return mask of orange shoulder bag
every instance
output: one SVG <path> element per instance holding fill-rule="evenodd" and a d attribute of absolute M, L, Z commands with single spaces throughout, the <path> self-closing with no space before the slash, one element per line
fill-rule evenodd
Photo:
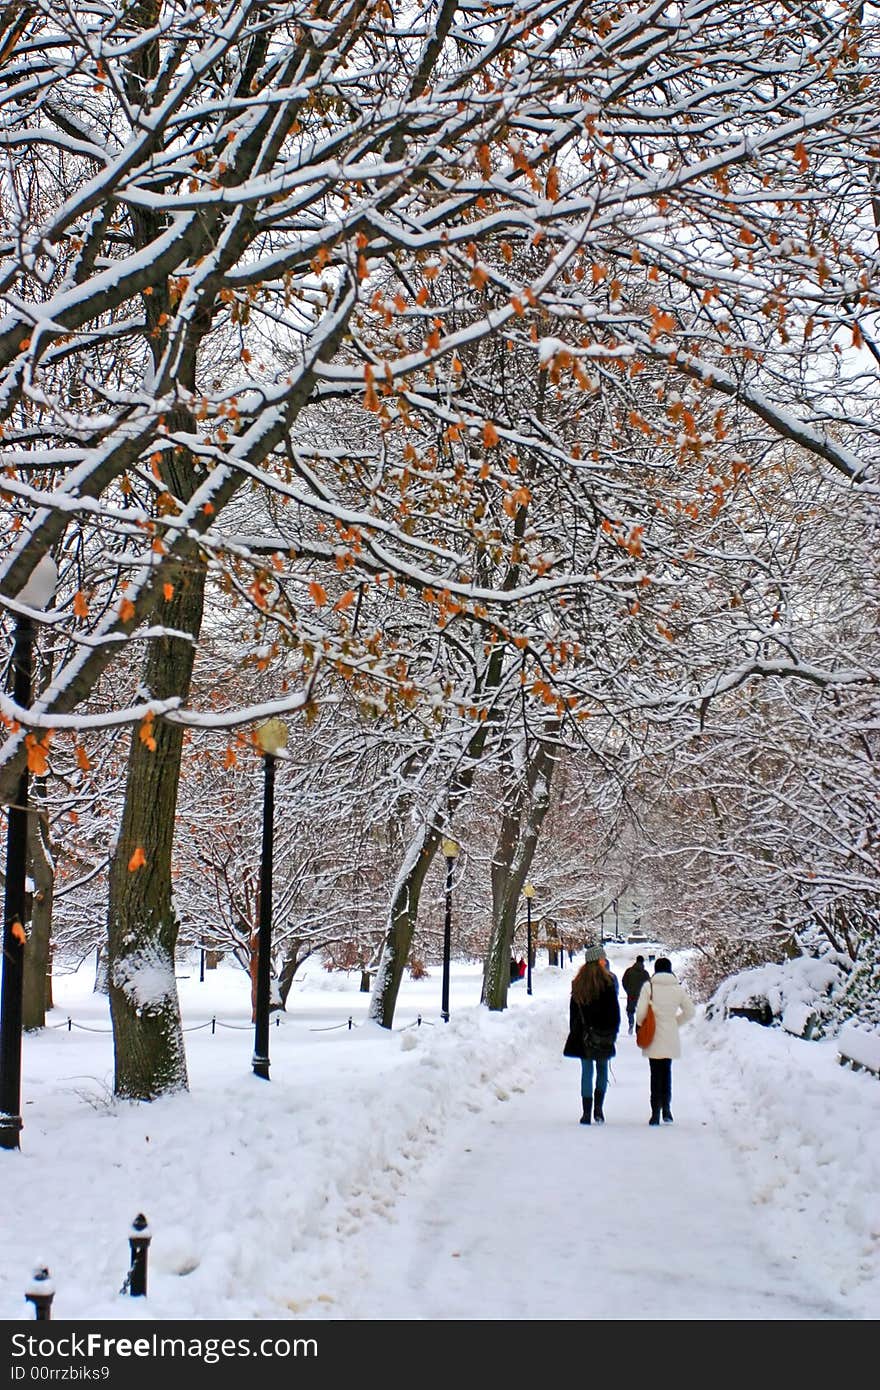
<path fill-rule="evenodd" d="M 642 1022 L 637 1025 L 636 1032 L 636 1040 L 639 1048 L 647 1048 L 653 1040 L 656 1029 L 656 1018 L 650 1001 L 646 1013 Z M 653 997 L 652 985 L 649 985 L 651 1000 Z"/>

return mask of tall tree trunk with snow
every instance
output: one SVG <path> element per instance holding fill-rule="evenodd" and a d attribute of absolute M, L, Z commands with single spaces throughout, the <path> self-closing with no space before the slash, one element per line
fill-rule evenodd
<path fill-rule="evenodd" d="M 389 910 L 388 926 L 381 958 L 374 981 L 369 1012 L 369 1016 L 386 1028 L 391 1028 L 402 976 L 409 955 L 416 926 L 420 894 L 427 874 L 444 832 L 440 809 L 435 807 L 435 812 L 425 823 L 412 841 L 394 887 Z"/>
<path fill-rule="evenodd" d="M 34 885 L 32 912 L 24 958 L 23 1001 L 23 1027 L 28 1030 L 45 1027 L 46 1010 L 52 1007 L 51 968 L 51 939 L 54 885 L 54 865 L 48 843 L 48 832 L 45 818 L 32 807 L 28 828 L 28 847 L 31 871 Z M 33 785 L 32 801 L 41 801 L 44 789 L 43 778 Z"/>
<path fill-rule="evenodd" d="M 536 741 L 516 783 L 510 778 L 491 867 L 492 909 L 492 931 L 484 965 L 483 1002 L 493 1011 L 506 1009 L 510 974 L 509 963 L 522 891 L 530 870 L 543 821 L 549 806 L 552 778 L 559 759 L 559 750 L 553 736 L 559 729 L 554 727 L 550 738 Z"/>
<path fill-rule="evenodd" d="M 178 928 L 172 897 L 171 863 L 183 736 L 182 727 L 160 719 L 133 732 L 127 772 L 126 794 L 121 828 L 111 861 L 108 925 L 109 987 L 115 1051 L 115 1093 L 146 1100 L 187 1087 L 187 1073 L 175 974 L 175 950 Z M 176 574 L 173 593 L 161 615 L 168 631 L 192 633 L 192 640 L 179 636 L 161 636 L 151 639 L 142 681 L 153 698 L 187 697 L 203 610 L 205 577 L 204 565 L 196 562 Z"/>
<path fill-rule="evenodd" d="M 93 993 L 109 994 L 109 978 L 106 941 L 98 946 L 96 951 L 95 974 L 93 986 Z"/>
<path fill-rule="evenodd" d="M 471 788 L 478 763 L 485 749 L 491 724 L 487 721 L 481 723 L 470 737 L 447 792 L 435 801 L 423 825 L 411 841 L 392 893 L 386 935 L 373 985 L 369 1016 L 387 1029 L 392 1026 L 398 992 L 415 933 L 420 895 L 427 873 L 444 834 L 449 833 L 456 808 Z M 503 655 L 497 650 L 491 654 L 476 688 L 477 697 L 492 693 L 497 687 L 502 675 Z"/>

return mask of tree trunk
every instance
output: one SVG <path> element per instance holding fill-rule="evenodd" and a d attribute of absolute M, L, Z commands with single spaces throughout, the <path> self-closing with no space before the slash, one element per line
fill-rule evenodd
<path fill-rule="evenodd" d="M 109 994 L 109 979 L 107 945 L 104 943 L 96 948 L 95 975 L 93 989 L 94 993 Z"/>
<path fill-rule="evenodd" d="M 54 864 L 47 842 L 48 831 L 45 818 L 32 803 L 42 800 L 42 787 L 34 786 L 28 829 L 28 843 L 31 872 L 34 884 L 32 916 L 24 956 L 23 1001 L 23 1026 L 27 1031 L 45 1027 L 47 1008 L 52 1008 L 51 969 L 51 938 L 54 884 Z"/>
<path fill-rule="evenodd" d="M 379 965 L 375 977 L 368 1016 L 387 1028 L 391 1028 L 400 985 L 409 955 L 416 926 L 420 893 L 444 829 L 439 807 L 435 806 L 434 811 L 412 842 L 394 888 L 389 913 L 389 924 Z"/>
<path fill-rule="evenodd" d="M 510 957 L 522 891 L 532 863 L 541 827 L 549 805 L 552 779 L 559 757 L 555 736 L 559 726 L 554 726 L 550 737 L 535 742 L 524 772 L 524 780 L 518 789 L 512 786 L 506 798 L 491 868 L 492 906 L 492 931 L 485 961 L 482 1000 L 492 1012 L 506 1009 L 510 978 Z"/>
<path fill-rule="evenodd" d="M 443 836 L 448 831 L 457 806 L 472 786 L 477 766 L 486 746 L 490 725 L 486 720 L 469 739 L 458 769 L 447 794 L 436 799 L 421 830 L 411 842 L 392 895 L 386 935 L 374 981 L 368 1017 L 391 1029 L 399 988 L 410 952 L 416 924 L 420 893 L 431 862 Z M 489 659 L 482 680 L 477 686 L 477 695 L 484 694 L 497 688 L 502 673 L 503 657 L 497 649 Z"/>
<path fill-rule="evenodd" d="M 108 926 L 110 999 L 114 1038 L 116 1094 L 146 1100 L 187 1087 L 186 1064 L 175 975 L 175 949 L 178 931 L 172 896 L 171 865 L 183 732 L 181 726 L 159 720 L 149 727 L 142 726 L 132 734 L 122 825 L 111 862 Z M 191 632 L 194 640 L 161 635 L 150 642 L 143 682 L 153 698 L 187 697 L 203 608 L 205 566 L 194 564 L 174 576 L 174 593 L 163 607 L 162 620 L 169 630 Z"/>

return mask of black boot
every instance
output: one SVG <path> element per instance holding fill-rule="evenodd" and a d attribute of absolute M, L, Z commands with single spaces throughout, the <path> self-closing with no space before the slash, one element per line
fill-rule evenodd
<path fill-rule="evenodd" d="M 654 1126 L 658 1126 L 660 1123 L 660 1113 L 659 1109 L 652 1108 L 651 1117 L 649 1121 L 649 1125 Z"/>
<path fill-rule="evenodd" d="M 665 1105 L 662 1110 L 662 1118 L 665 1123 L 673 1123 L 673 1116 L 669 1105 Z"/>
<path fill-rule="evenodd" d="M 583 1112 L 579 1123 L 589 1125 L 591 1122 L 592 1100 L 592 1096 L 584 1096 L 582 1098 Z"/>
<path fill-rule="evenodd" d="M 594 1097 L 594 1119 L 597 1124 L 604 1124 L 605 1120 L 603 1110 L 603 1103 L 605 1094 L 605 1090 L 596 1089 Z"/>

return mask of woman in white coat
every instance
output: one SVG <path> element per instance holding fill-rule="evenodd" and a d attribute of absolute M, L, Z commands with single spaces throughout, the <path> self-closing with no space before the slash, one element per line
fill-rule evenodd
<path fill-rule="evenodd" d="M 650 1094 L 651 1112 L 650 1125 L 659 1125 L 661 1114 L 664 1121 L 670 1123 L 674 1120 L 671 1110 L 671 1061 L 681 1055 L 679 1028 L 695 1016 L 695 1005 L 672 972 L 671 962 L 665 956 L 656 959 L 654 976 L 643 985 L 636 1008 L 635 1019 L 637 1025 L 643 1022 L 650 1004 L 655 1015 L 656 1027 L 652 1042 L 641 1050 L 650 1063 Z"/>

